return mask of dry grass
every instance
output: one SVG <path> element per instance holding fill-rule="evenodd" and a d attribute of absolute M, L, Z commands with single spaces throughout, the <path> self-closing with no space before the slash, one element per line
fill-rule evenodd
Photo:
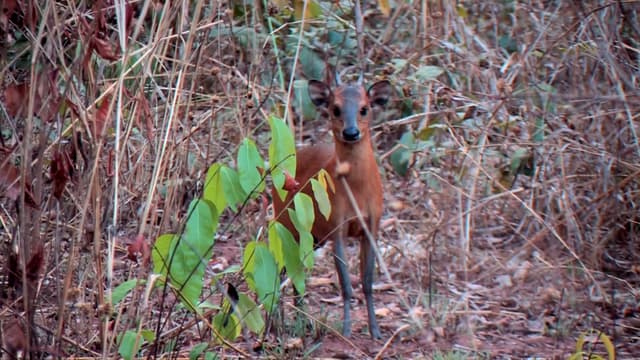
<path fill-rule="evenodd" d="M 609 2 L 484 1 L 474 2 L 420 1 L 410 5 L 398 1 L 388 18 L 369 2 L 365 14 L 366 79 L 389 78 L 398 89 L 397 98 L 374 128 L 386 187 L 381 249 L 393 281 L 380 279 L 376 293 L 385 337 L 404 329 L 386 348 L 357 334 L 349 343 L 330 333 L 305 340 L 308 348 L 320 343 L 313 356 L 362 356 L 469 358 L 538 356 L 564 358 L 574 350 L 577 336 L 593 327 L 611 338 L 621 359 L 640 352 L 639 259 L 640 144 L 638 140 L 640 27 L 637 1 Z M 304 122 L 291 80 L 310 77 L 315 71 L 309 52 L 342 69 L 358 61 L 356 50 L 347 43 L 329 46 L 335 30 L 354 32 L 348 2 L 321 2 L 325 13 L 299 37 L 301 24 L 284 15 L 293 10 L 276 2 L 256 7 L 203 2 L 135 2 L 130 23 L 109 1 L 96 3 L 40 2 L 31 21 L 26 4 L 2 21 L 1 76 L 5 90 L 0 115 L 0 172 L 15 166 L 21 177 L 1 176 L 0 223 L 2 286 L 23 283 L 10 275 L 16 262 L 23 264 L 42 246 L 44 254 L 32 315 L 40 351 L 60 355 L 117 356 L 116 336 L 139 326 L 154 331 L 158 346 L 147 345 L 141 354 L 186 354 L 194 344 L 211 338 L 192 315 L 176 307 L 177 301 L 170 293 L 136 291 L 114 309 L 104 300 L 113 288 L 127 279 L 148 279 L 149 268 L 126 259 L 126 247 L 140 233 L 150 242 L 162 233 L 179 231 L 190 199 L 199 195 L 207 167 L 215 161 L 232 162 L 241 139 L 251 136 L 263 149 L 267 147 L 266 119 L 269 114 L 285 116 L 294 124 L 299 141 L 327 141 L 322 124 Z M 252 203 L 238 216 L 223 214 L 213 263 L 223 268 L 240 263 L 242 247 L 267 221 Z M 326 299 L 339 293 L 324 282 L 310 286 L 309 311 L 332 326 L 338 324 L 340 308 Z M 411 160 L 406 177 L 395 174 L 390 155 L 405 131 L 419 136 L 410 146 Z M 5 351 L 12 318 L 26 318 L 18 294 L 2 290 Z M 297 357 L 306 351 L 268 336 L 265 355 Z M 55 154 L 67 154 L 73 171 L 60 197 L 53 196 L 60 175 L 49 169 L 62 164 Z M 229 348 L 213 348 L 225 355 L 253 354 L 251 336 Z M 333 265 L 322 255 L 311 280 L 333 277 Z M 426 64 L 444 70 L 435 79 L 424 74 Z M 219 289 L 213 286 L 203 297 L 219 303 Z M 17 97 L 10 92 L 25 81 L 31 84 Z M 39 206 L 29 208 L 26 192 L 26 186 Z M 365 317 L 356 318 L 357 327 L 366 323 Z M 243 279 L 227 278 L 240 287 Z"/>

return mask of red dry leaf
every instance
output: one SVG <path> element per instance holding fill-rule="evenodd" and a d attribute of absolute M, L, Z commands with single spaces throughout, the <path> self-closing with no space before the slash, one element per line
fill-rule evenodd
<path fill-rule="evenodd" d="M 97 32 L 103 32 L 107 30 L 106 23 L 106 19 L 104 9 L 104 3 L 102 0 L 98 0 L 93 4 L 92 9 L 94 10 L 95 18 L 95 28 Z"/>
<path fill-rule="evenodd" d="M 145 239 L 144 235 L 138 234 L 135 238 L 133 242 L 127 245 L 127 258 L 132 261 L 137 262 L 138 255 L 140 255 L 142 259 L 143 266 L 147 266 L 149 264 L 150 256 L 150 249 L 149 245 Z"/>
<path fill-rule="evenodd" d="M 124 38 L 127 39 L 131 34 L 131 32 L 133 28 L 133 22 L 134 10 L 134 6 L 132 2 L 128 2 L 125 6 L 125 26 L 127 37 Z"/>
<path fill-rule="evenodd" d="M 73 172 L 73 166 L 72 155 L 75 159 L 75 156 L 69 153 L 68 148 L 64 148 L 61 150 L 56 150 L 54 151 L 50 169 L 50 175 L 53 182 L 53 195 L 58 199 L 60 199 L 67 183 L 70 179 Z"/>
<path fill-rule="evenodd" d="M 97 108 L 94 118 L 93 127 L 93 134 L 96 141 L 102 137 L 105 127 L 110 119 L 110 107 L 111 97 L 107 96 Z"/>
<path fill-rule="evenodd" d="M 26 266 L 26 275 L 28 280 L 34 283 L 38 280 L 39 276 L 42 272 L 44 264 L 44 249 L 42 244 L 39 244 L 32 252 L 31 257 L 29 261 Z"/>
<path fill-rule="evenodd" d="M 40 74 L 37 79 L 37 89 L 34 108 L 38 116 L 43 120 L 49 122 L 53 120 L 60 106 L 61 99 L 56 82 L 57 82 L 58 70 L 56 69 L 46 74 Z"/>
<path fill-rule="evenodd" d="M 1 6 L 0 17 L 0 28 L 6 32 L 8 23 L 9 20 L 18 7 L 17 0 L 5 0 L 0 2 Z"/>
<path fill-rule="evenodd" d="M 0 196 L 4 195 L 15 201 L 20 197 L 20 170 L 15 166 L 9 162 L 8 159 L 0 160 L 0 167 Z M 26 182 L 25 199 L 26 204 L 35 209 L 40 208 L 33 195 L 29 181 Z"/>
<path fill-rule="evenodd" d="M 54 117 L 59 108 L 61 100 L 57 87 L 56 82 L 58 71 L 54 70 L 48 73 L 41 73 L 36 78 L 37 85 L 34 97 L 34 113 L 41 119 L 45 121 L 50 122 Z M 10 85 L 5 88 L 4 93 L 5 104 L 8 114 L 13 117 L 23 116 L 28 105 L 28 99 L 30 95 L 28 83 Z"/>
<path fill-rule="evenodd" d="M 289 191 L 297 191 L 300 187 L 300 185 L 298 181 L 294 178 L 286 171 L 284 171 L 285 177 L 285 181 L 283 187 L 284 190 Z"/>
<path fill-rule="evenodd" d="M 24 84 L 13 84 L 6 87 L 4 91 L 4 98 L 5 106 L 10 117 L 15 117 L 21 114 L 26 104 L 25 100 L 28 95 L 27 89 L 27 84 L 23 83 Z"/>
<path fill-rule="evenodd" d="M 117 49 L 120 49 L 117 47 L 114 48 L 107 38 L 99 37 L 99 36 L 95 36 L 91 38 L 90 47 L 95 50 L 97 54 L 101 57 L 106 60 L 112 61 L 116 61 L 120 59 Z"/>
<path fill-rule="evenodd" d="M 26 347 L 27 343 L 24 328 L 20 322 L 20 320 L 15 318 L 5 322 L 2 328 L 3 337 L 2 341 L 4 344 L 4 350 L 6 351 L 10 358 L 18 358 L 18 354 L 20 353 L 24 354 L 26 351 Z"/>

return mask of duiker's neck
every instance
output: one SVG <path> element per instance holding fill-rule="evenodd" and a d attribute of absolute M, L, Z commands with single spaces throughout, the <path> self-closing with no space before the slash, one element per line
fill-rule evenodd
<path fill-rule="evenodd" d="M 362 169 L 369 166 L 371 162 L 371 159 L 375 157 L 371 140 L 369 135 L 358 142 L 350 144 L 336 141 L 335 146 L 335 154 L 339 162 L 349 162 L 351 169 L 351 175 L 356 175 L 357 177 L 358 168 Z"/>

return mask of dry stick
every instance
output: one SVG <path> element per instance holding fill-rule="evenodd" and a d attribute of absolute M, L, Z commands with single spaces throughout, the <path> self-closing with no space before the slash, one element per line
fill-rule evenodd
<path fill-rule="evenodd" d="M 33 237 L 28 233 L 29 229 L 27 222 L 26 200 L 27 172 L 30 162 L 25 160 L 31 159 L 31 137 L 33 126 L 33 116 L 35 108 L 35 99 L 37 86 L 29 86 L 29 96 L 27 100 L 27 115 L 25 121 L 24 137 L 22 143 L 22 160 L 20 170 L 20 206 L 23 211 L 19 211 L 19 222 L 20 226 L 19 237 L 19 257 L 23 290 L 23 309 L 25 316 L 26 323 L 25 336 L 26 346 L 25 353 L 27 358 L 31 358 L 32 344 L 38 339 L 32 339 L 34 321 L 33 316 L 35 312 L 32 306 L 34 303 L 35 289 L 29 285 L 29 281 L 27 277 L 27 263 L 31 256 L 31 249 L 30 244 Z M 33 40 L 33 52 L 31 56 L 30 73 L 30 84 L 34 85 L 38 83 L 36 67 L 38 58 L 42 49 L 40 45 L 45 33 L 46 21 L 50 12 L 52 7 L 51 2 L 48 2 L 41 21 L 39 25 L 38 33 Z M 37 227 L 35 225 L 32 231 L 36 231 Z M 34 29 L 30 29 L 31 34 Z"/>
<path fill-rule="evenodd" d="M 296 51 L 294 55 L 293 64 L 286 97 L 286 104 L 284 113 L 283 118 L 288 124 L 293 133 L 295 134 L 295 130 L 293 122 L 293 119 L 290 119 L 289 112 L 290 105 L 293 88 L 294 80 L 296 73 L 295 69 L 299 60 L 300 54 L 300 50 L 302 46 L 302 40 L 305 23 L 305 15 L 308 3 L 308 0 L 304 0 L 303 5 L 302 14 L 302 18 L 300 22 L 300 28 L 298 36 L 298 41 L 296 45 Z"/>
<path fill-rule="evenodd" d="M 384 352 L 388 349 L 391 344 L 391 343 L 402 331 L 406 330 L 411 326 L 408 324 L 404 324 L 404 325 L 397 329 L 392 335 L 385 343 L 381 349 L 378 352 L 374 358 L 374 360 L 377 360 L 382 359 Z"/>
<path fill-rule="evenodd" d="M 355 4 L 354 8 L 355 30 L 358 48 L 358 59 L 360 67 L 360 74 L 363 74 L 365 70 L 364 45 L 362 36 L 363 30 L 363 17 L 361 7 L 360 0 L 354 0 Z"/>

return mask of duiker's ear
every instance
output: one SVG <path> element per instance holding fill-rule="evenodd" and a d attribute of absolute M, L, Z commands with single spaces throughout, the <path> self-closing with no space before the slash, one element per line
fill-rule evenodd
<path fill-rule="evenodd" d="M 369 87 L 368 91 L 368 95 L 371 106 L 372 105 L 384 106 L 389 100 L 393 93 L 393 88 L 390 82 L 386 80 L 384 80 L 375 83 Z"/>
<path fill-rule="evenodd" d="M 319 107 L 326 107 L 328 106 L 332 96 L 332 92 L 329 86 L 323 82 L 316 80 L 309 80 L 308 85 L 308 93 L 313 104 Z"/>

